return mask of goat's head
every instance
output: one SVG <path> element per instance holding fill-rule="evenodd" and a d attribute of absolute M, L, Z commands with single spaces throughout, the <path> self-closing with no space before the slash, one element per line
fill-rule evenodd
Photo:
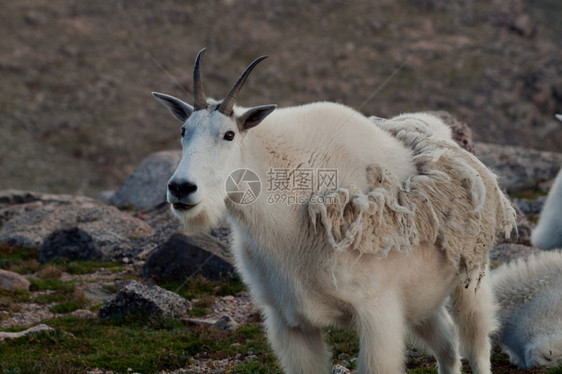
<path fill-rule="evenodd" d="M 225 182 L 230 174 L 241 166 L 241 154 L 243 150 L 243 141 L 247 131 L 257 125 L 275 109 L 276 105 L 265 105 L 248 109 L 238 114 L 234 107 L 239 93 L 247 78 L 255 66 L 266 57 L 259 57 L 247 68 L 227 95 L 222 101 L 207 99 L 203 89 L 200 68 L 200 61 L 205 49 L 199 52 L 196 59 L 193 75 L 194 97 L 194 105 L 192 106 L 175 97 L 159 93 L 152 93 L 182 123 L 181 132 L 183 149 L 181 162 L 168 183 L 167 200 L 172 205 L 172 210 L 184 223 L 190 229 L 196 231 L 206 231 L 223 216 L 226 208 L 225 201 L 226 197 Z"/>

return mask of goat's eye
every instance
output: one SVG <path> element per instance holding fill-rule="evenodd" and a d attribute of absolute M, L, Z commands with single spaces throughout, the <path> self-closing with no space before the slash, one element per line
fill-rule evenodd
<path fill-rule="evenodd" d="M 235 135 L 236 134 L 232 131 L 227 131 L 224 135 L 223 139 L 228 141 L 232 141 L 234 139 Z"/>
<path fill-rule="evenodd" d="M 184 137 L 185 133 L 185 128 L 182 127 L 180 131 L 181 137 Z"/>

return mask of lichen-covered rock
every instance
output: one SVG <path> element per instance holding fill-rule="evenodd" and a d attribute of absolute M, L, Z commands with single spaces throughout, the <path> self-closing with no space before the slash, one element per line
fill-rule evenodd
<path fill-rule="evenodd" d="M 128 213 L 90 198 L 66 195 L 56 195 L 14 190 L 0 191 L 0 242 L 20 247 L 40 248 L 39 260 L 43 262 L 62 257 L 82 259 L 113 260 L 127 256 L 132 258 L 138 249 L 134 246 L 137 239 L 145 237 L 154 232 L 148 224 Z"/>
<path fill-rule="evenodd" d="M 332 374 L 351 374 L 351 371 L 345 367 L 341 365 L 337 364 L 332 367 Z"/>
<path fill-rule="evenodd" d="M 147 156 L 141 163 L 127 178 L 123 184 L 119 189 L 111 198 L 109 203 L 119 206 L 129 206 L 137 208 L 150 208 L 166 201 L 167 183 L 177 167 L 181 159 L 181 151 L 162 151 Z"/>
<path fill-rule="evenodd" d="M 526 258 L 533 254 L 539 253 L 543 251 L 533 247 L 520 244 L 510 243 L 501 243 L 493 248 L 489 256 L 491 261 L 499 263 L 503 263 L 510 262 L 517 259 L 522 258 Z"/>
<path fill-rule="evenodd" d="M 562 153 L 548 152 L 513 146 L 503 146 L 495 144 L 475 143 L 475 154 L 482 162 L 496 173 L 499 177 L 500 185 L 507 189 L 508 194 L 528 189 L 533 189 L 541 182 L 547 181 L 555 178 L 562 162 Z"/>
<path fill-rule="evenodd" d="M 26 278 L 19 274 L 13 272 L 0 269 L 0 289 L 5 290 L 29 290 L 30 282 Z"/>
<path fill-rule="evenodd" d="M 119 319 L 131 313 L 147 313 L 155 317 L 180 319 L 186 317 L 191 308 L 191 303 L 184 298 L 172 292 L 157 286 L 146 286 L 134 281 L 123 288 L 105 304 L 100 309 L 98 313 L 99 317 L 103 319 L 107 319 L 114 318 Z"/>

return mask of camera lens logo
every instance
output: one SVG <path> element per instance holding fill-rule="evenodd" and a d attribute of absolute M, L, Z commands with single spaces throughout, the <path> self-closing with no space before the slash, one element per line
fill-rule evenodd
<path fill-rule="evenodd" d="M 233 202 L 240 205 L 245 205 L 253 203 L 258 197 L 261 191 L 261 182 L 257 174 L 251 170 L 247 169 L 238 169 L 231 173 L 227 179 L 225 185 L 227 197 Z"/>

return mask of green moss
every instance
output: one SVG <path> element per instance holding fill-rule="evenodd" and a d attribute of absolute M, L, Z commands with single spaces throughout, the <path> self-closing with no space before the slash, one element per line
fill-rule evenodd
<path fill-rule="evenodd" d="M 48 309 L 52 312 L 61 314 L 68 313 L 72 312 L 76 310 L 85 308 L 87 305 L 87 300 L 83 298 L 77 298 L 77 299 L 64 302 L 58 304 Z"/>
<path fill-rule="evenodd" d="M 74 285 L 71 283 L 62 281 L 55 279 L 47 279 L 27 278 L 30 282 L 30 291 L 39 291 L 50 290 L 59 291 L 70 292 L 74 290 Z"/>
<path fill-rule="evenodd" d="M 221 281 L 212 281 L 200 276 L 197 276 L 183 281 L 161 283 L 161 287 L 176 293 L 189 300 L 206 295 L 223 296 L 234 295 L 246 289 L 241 280 L 237 276 Z"/>
<path fill-rule="evenodd" d="M 359 340 L 355 331 L 350 330 L 336 329 L 328 329 L 327 332 L 327 339 L 329 343 L 332 347 L 334 357 L 338 357 L 341 353 L 352 356 L 357 356 L 359 351 Z"/>
<path fill-rule="evenodd" d="M 28 274 L 37 271 L 41 266 L 36 260 L 38 250 L 34 248 L 24 248 L 10 245 L 6 243 L 0 243 L 0 269 L 12 271 L 21 274 Z"/>
<path fill-rule="evenodd" d="M 562 374 L 562 363 L 559 367 L 551 369 L 546 372 L 546 374 Z"/>
<path fill-rule="evenodd" d="M 0 289 L 0 306 L 2 306 L 2 304 L 10 304 L 10 302 L 24 302 L 28 301 L 30 297 L 30 293 L 24 290 L 8 290 Z"/>
<path fill-rule="evenodd" d="M 415 369 L 408 371 L 409 374 L 434 374 L 438 373 L 438 372 L 437 368 L 419 368 Z"/>
<path fill-rule="evenodd" d="M 103 269 L 108 270 L 112 272 L 118 272 L 126 270 L 122 263 L 118 262 L 111 262 L 89 261 L 78 261 L 61 258 L 56 260 L 55 263 L 63 268 L 67 273 L 75 275 L 86 274 L 91 274 Z"/>

